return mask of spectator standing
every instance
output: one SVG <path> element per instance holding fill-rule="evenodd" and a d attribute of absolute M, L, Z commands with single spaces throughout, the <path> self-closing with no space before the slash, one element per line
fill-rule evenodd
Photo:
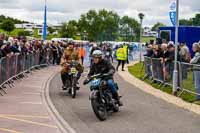
<path fill-rule="evenodd" d="M 200 101 L 200 69 L 198 65 L 198 67 L 196 66 L 192 69 L 194 69 L 194 73 L 193 71 L 194 77 L 194 81 L 197 94 L 199 94 L 196 99 L 198 101 Z M 194 43 L 193 46 L 193 51 L 195 54 L 195 55 L 190 62 L 191 64 L 200 65 L 200 44 L 198 43 Z"/>
<path fill-rule="evenodd" d="M 129 64 L 129 45 L 124 43 L 123 47 L 126 55 L 126 63 Z"/>
<path fill-rule="evenodd" d="M 170 64 L 169 60 L 170 54 L 168 49 L 168 45 L 165 43 L 164 42 L 161 46 L 162 51 L 161 58 L 161 63 L 163 67 L 163 70 L 164 80 L 168 80 L 170 75 L 169 74 L 169 68 Z"/>
<path fill-rule="evenodd" d="M 179 50 L 180 62 L 187 63 L 189 63 L 191 59 L 191 55 L 189 49 L 186 44 L 187 43 L 182 42 L 184 43 L 180 43 Z M 187 79 L 187 74 L 188 72 L 187 71 L 188 65 L 184 64 L 180 65 L 182 66 L 182 77 L 183 79 Z"/>
<path fill-rule="evenodd" d="M 84 59 L 86 55 L 86 51 L 84 47 L 83 48 L 83 44 L 82 44 L 79 50 L 79 57 L 80 55 L 82 66 L 84 63 Z"/>
<path fill-rule="evenodd" d="M 119 66 L 122 64 L 122 71 L 125 71 L 124 68 L 125 63 L 127 59 L 127 55 L 125 49 L 124 49 L 122 44 L 118 50 L 117 48 L 116 57 L 117 55 L 118 66 L 117 64 L 116 70 L 118 71 Z"/>
<path fill-rule="evenodd" d="M 180 52 L 179 50 L 180 60 L 181 62 L 185 62 L 189 63 L 191 59 L 191 57 L 189 49 L 186 44 L 187 43 L 181 43 L 180 46 Z"/>
<path fill-rule="evenodd" d="M 58 57 L 58 50 L 56 44 L 57 43 L 53 41 L 51 48 L 52 49 L 53 61 L 53 65 L 55 65 Z"/>

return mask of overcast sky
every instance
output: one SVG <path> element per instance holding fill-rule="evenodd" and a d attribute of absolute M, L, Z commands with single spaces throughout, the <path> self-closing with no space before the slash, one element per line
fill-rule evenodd
<path fill-rule="evenodd" d="M 121 16 L 126 15 L 138 19 L 137 16 L 139 12 L 143 12 L 145 14 L 144 25 L 152 25 L 159 21 L 164 23 L 168 25 L 171 25 L 168 14 L 169 8 L 169 4 L 171 0 L 47 0 L 48 10 L 48 23 L 55 24 L 61 23 L 71 19 L 77 19 L 81 16 L 79 15 L 86 12 L 90 9 L 101 9 L 103 8 L 115 11 Z M 43 21 L 44 0 L 0 0 L 0 14 L 13 17 L 20 19 L 29 21 L 37 23 L 42 23 Z M 194 17 L 195 13 L 200 12 L 200 0 L 180 0 L 180 11 L 181 9 L 180 16 L 182 18 L 189 18 Z"/>

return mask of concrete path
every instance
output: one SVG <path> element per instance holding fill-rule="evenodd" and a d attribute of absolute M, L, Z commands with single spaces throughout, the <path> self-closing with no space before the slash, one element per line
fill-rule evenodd
<path fill-rule="evenodd" d="M 21 81 L 16 81 L 15 83 L 15 87 L 7 89 L 8 94 L 5 95 L 0 97 L 0 133 L 59 133 L 58 127 L 56 125 L 54 121 L 49 114 L 46 107 L 43 96 L 45 85 L 49 77 L 56 72 L 57 72 L 58 68 L 56 67 L 49 67 L 51 68 L 46 68 L 39 70 L 36 71 L 31 74 L 28 74 L 28 78 L 21 79 L 23 80 Z"/>

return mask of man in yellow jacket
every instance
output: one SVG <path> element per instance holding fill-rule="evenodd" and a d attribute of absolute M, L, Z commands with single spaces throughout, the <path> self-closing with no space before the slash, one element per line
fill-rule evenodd
<path fill-rule="evenodd" d="M 124 68 L 125 63 L 127 59 L 127 55 L 126 51 L 121 44 L 120 48 L 117 49 L 116 56 L 117 56 L 118 64 L 116 70 L 118 71 L 119 66 L 122 64 L 122 71 L 125 71 Z"/>
<path fill-rule="evenodd" d="M 128 44 L 126 44 L 124 43 L 123 47 L 125 51 L 127 56 L 126 61 L 125 63 L 129 64 L 128 53 L 129 55 L 128 51 L 129 47 Z"/>

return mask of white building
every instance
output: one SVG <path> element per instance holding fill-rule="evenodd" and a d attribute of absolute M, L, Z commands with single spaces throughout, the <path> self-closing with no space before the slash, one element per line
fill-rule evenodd
<path fill-rule="evenodd" d="M 158 33 L 154 31 L 153 30 L 152 32 L 150 27 L 144 27 L 143 36 L 146 37 L 158 37 Z"/>
<path fill-rule="evenodd" d="M 28 23 L 24 23 L 22 24 L 15 24 L 15 27 L 18 29 L 42 29 L 43 27 L 43 25 L 41 24 Z"/>

